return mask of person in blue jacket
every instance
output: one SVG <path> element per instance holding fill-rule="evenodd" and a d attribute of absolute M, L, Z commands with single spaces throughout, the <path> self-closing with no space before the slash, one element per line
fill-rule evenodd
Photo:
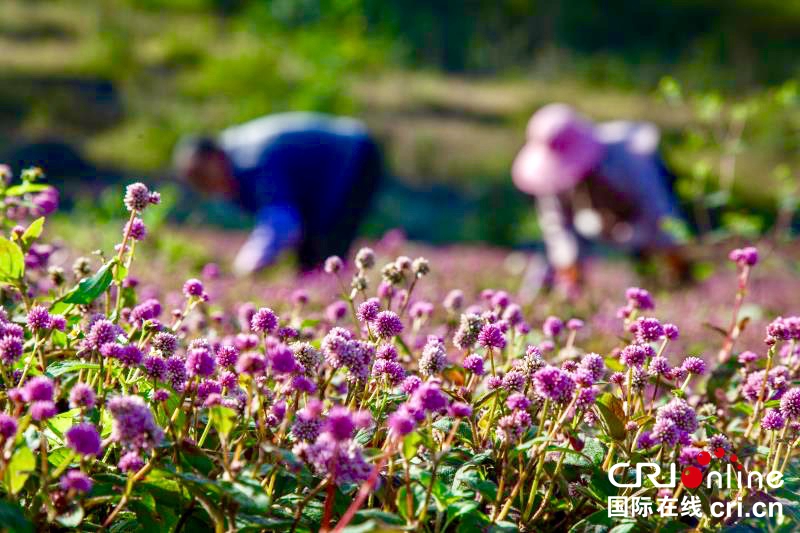
<path fill-rule="evenodd" d="M 256 217 L 256 226 L 234 260 L 234 271 L 240 275 L 250 274 L 272 264 L 284 250 L 295 249 L 302 270 L 313 269 L 331 255 L 345 255 L 355 237 L 383 175 L 381 152 L 364 124 L 354 119 L 313 113 L 296 112 L 271 115 L 224 130 L 218 137 L 196 137 L 179 142 L 175 157 L 176 172 L 195 188 L 208 195 L 221 196 L 236 203 Z"/>

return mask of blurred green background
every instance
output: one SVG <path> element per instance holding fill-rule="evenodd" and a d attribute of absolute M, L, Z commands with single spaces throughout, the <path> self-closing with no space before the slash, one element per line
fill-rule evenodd
<path fill-rule="evenodd" d="M 0 5 L 0 159 L 42 164 L 78 207 L 73 216 L 104 213 L 103 187 L 138 176 L 149 182 L 168 180 L 171 148 L 182 134 L 214 131 L 267 113 L 291 110 L 315 110 L 362 117 L 383 143 L 394 179 L 388 184 L 366 229 L 371 236 L 401 225 L 411 237 L 437 242 L 463 240 L 515 246 L 535 239 L 537 231 L 529 201 L 510 186 L 509 166 L 524 137 L 525 122 L 537 107 L 552 101 L 569 101 L 594 119 L 647 119 L 662 127 L 665 156 L 679 175 L 679 190 L 698 232 L 755 236 L 777 225 L 790 226 L 796 207 L 800 111 L 795 80 L 800 64 L 800 3 L 775 0 L 606 0 L 62 0 L 1 0 Z M 177 191 L 174 211 L 181 220 L 205 222 L 212 217 L 183 212 Z M 235 227 L 247 222 L 230 216 L 224 222 Z"/>

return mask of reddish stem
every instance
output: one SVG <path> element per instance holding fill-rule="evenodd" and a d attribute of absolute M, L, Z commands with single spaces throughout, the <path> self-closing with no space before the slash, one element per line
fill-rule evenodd
<path fill-rule="evenodd" d="M 363 504 L 366 499 L 373 490 L 379 477 L 380 472 L 388 459 L 394 452 L 394 445 L 393 443 L 387 451 L 374 466 L 368 478 L 360 488 L 356 497 L 331 533 L 340 533 L 346 527 Z"/>

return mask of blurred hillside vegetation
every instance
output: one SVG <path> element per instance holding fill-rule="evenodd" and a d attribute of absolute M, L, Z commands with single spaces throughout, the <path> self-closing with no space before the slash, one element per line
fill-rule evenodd
<path fill-rule="evenodd" d="M 3 0 L 0 4 L 0 145 L 10 154 L 28 142 L 66 143 L 91 160 L 79 188 L 113 175 L 166 177 L 172 147 L 181 134 L 212 131 L 268 113 L 302 108 L 363 117 L 383 141 L 396 180 L 381 201 L 386 218 L 373 222 L 375 233 L 398 222 L 435 240 L 469 238 L 511 245 L 535 231 L 525 199 L 511 188 L 508 177 L 509 164 L 523 139 L 525 122 L 536 107 L 554 100 L 570 102 L 595 119 L 651 119 L 663 127 L 666 155 L 683 179 L 681 191 L 688 203 L 700 203 L 714 219 L 718 205 L 725 204 L 740 227 L 753 232 L 766 222 L 747 219 L 751 211 L 775 218 L 779 198 L 795 197 L 798 135 L 797 87 L 793 81 L 800 65 L 800 3 L 775 0 L 643 0 L 639 1 L 541 0 Z M 48 162 L 56 182 L 74 155 L 68 151 Z M 409 216 L 409 190 L 424 191 L 436 201 L 418 202 Z M 455 230 L 449 209 L 465 213 Z"/>

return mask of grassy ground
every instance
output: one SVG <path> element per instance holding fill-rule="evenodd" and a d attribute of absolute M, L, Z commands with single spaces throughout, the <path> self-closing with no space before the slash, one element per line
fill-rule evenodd
<path fill-rule="evenodd" d="M 556 100 L 570 102 L 597 120 L 621 118 L 652 120 L 661 126 L 669 143 L 696 121 L 688 107 L 668 105 L 654 95 L 586 85 L 572 80 L 550 79 L 545 76 L 471 79 L 433 73 L 396 71 L 380 53 L 369 53 L 367 47 L 380 48 L 360 32 L 357 24 L 343 27 L 338 45 L 327 43 L 324 27 L 289 34 L 270 28 L 255 31 L 242 20 L 221 20 L 204 11 L 147 11 L 122 0 L 65 0 L 54 2 L 7 0 L 0 7 L 0 135 L 12 140 L 57 137 L 80 144 L 94 159 L 133 171 L 158 171 L 166 166 L 173 141 L 181 134 L 198 129 L 212 130 L 259 114 L 286 109 L 312 108 L 336 112 L 352 112 L 363 117 L 384 139 L 396 174 L 418 184 L 444 183 L 468 186 L 475 182 L 496 182 L 506 180 L 510 162 L 523 139 L 525 121 L 538 106 Z M 787 155 L 767 146 L 743 154 L 741 166 L 742 183 L 761 178 L 776 160 Z M 677 164 L 689 167 L 684 154 L 676 153 Z"/>

